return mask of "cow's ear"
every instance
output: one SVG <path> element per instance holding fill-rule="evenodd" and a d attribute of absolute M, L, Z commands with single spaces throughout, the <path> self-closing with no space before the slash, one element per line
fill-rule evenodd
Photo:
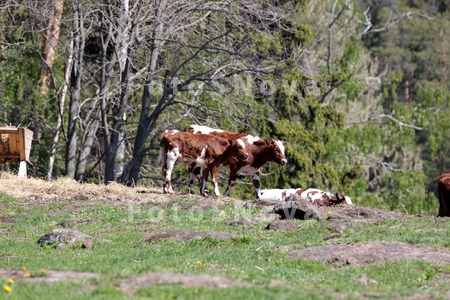
<path fill-rule="evenodd" d="M 285 141 L 282 142 L 284 146 L 287 146 L 287 142 Z"/>

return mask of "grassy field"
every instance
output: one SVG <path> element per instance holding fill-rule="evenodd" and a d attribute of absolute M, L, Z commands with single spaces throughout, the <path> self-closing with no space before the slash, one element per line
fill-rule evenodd
<path fill-rule="evenodd" d="M 405 260 L 349 266 L 337 266 L 333 263 L 293 259 L 288 255 L 290 250 L 336 243 L 362 243 L 378 241 L 403 242 L 439 250 L 450 248 L 450 220 L 425 216 L 419 218 L 379 220 L 344 230 L 337 239 L 328 239 L 334 232 L 325 222 L 296 220 L 298 231 L 284 231 L 266 230 L 267 221 L 241 226 L 228 226 L 227 221 L 238 218 L 261 213 L 258 209 L 246 209 L 231 201 L 218 201 L 210 207 L 202 207 L 203 198 L 180 195 L 165 198 L 163 194 L 154 193 L 154 200 L 128 203 L 128 199 L 115 200 L 58 196 L 58 190 L 51 199 L 44 198 L 51 193 L 46 187 L 47 192 L 41 191 L 21 197 L 0 193 L 0 271 L 2 283 L 0 299 L 231 299 L 428 299 L 444 299 L 450 297 L 450 266 L 445 264 L 432 264 L 419 260 Z M 60 222 L 78 219 L 77 224 L 67 227 L 94 236 L 94 248 L 85 250 L 78 244 L 70 245 L 58 252 L 54 246 L 40 246 L 35 243 L 42 235 L 56 228 L 61 228 Z M 152 233 L 171 230 L 192 230 L 232 233 L 232 237 L 224 240 L 206 237 L 185 241 L 168 241 L 145 242 Z M 179 283 L 160 282 L 161 273 L 181 279 Z M 94 277 L 70 278 L 79 272 L 89 272 Z M 358 279 L 361 275 L 373 281 L 367 284 Z M 55 272 L 59 272 L 60 280 L 50 280 Z M 223 280 L 224 286 L 216 285 Z"/>

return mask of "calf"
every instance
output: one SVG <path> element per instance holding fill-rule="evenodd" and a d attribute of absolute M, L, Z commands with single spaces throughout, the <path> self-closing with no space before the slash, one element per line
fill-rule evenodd
<path fill-rule="evenodd" d="M 235 140 L 227 139 L 204 134 L 194 134 L 187 132 L 177 132 L 168 130 L 163 132 L 160 136 L 161 137 L 160 148 L 160 159 L 163 163 L 162 170 L 164 182 L 162 190 L 166 193 L 173 193 L 173 189 L 171 183 L 171 174 L 174 166 L 177 160 L 181 160 L 184 164 L 190 164 L 203 170 L 203 178 L 202 182 L 201 193 L 205 196 L 205 186 L 208 174 L 211 173 L 215 187 L 215 194 L 219 195 L 217 180 L 217 170 L 218 166 L 231 159 L 239 161 L 248 159 L 248 154 L 244 147 L 244 143 L 241 139 Z"/>
<path fill-rule="evenodd" d="M 272 201 L 285 201 L 286 198 L 290 195 L 292 195 L 296 193 L 297 189 L 262 189 L 264 190 L 260 190 L 260 194 L 259 199 L 263 200 Z"/>
<path fill-rule="evenodd" d="M 295 193 L 299 195 L 301 199 L 307 200 L 312 203 L 318 206 L 328 206 L 335 205 L 340 203 L 353 204 L 350 197 L 337 193 L 333 194 L 329 192 L 325 192 L 321 190 L 312 188 L 308 188 L 306 189 L 298 189 Z"/>
<path fill-rule="evenodd" d="M 450 217 L 450 173 L 444 173 L 442 174 L 441 174 L 438 180 L 438 192 L 439 206 L 439 210 L 438 217 Z"/>
<path fill-rule="evenodd" d="M 277 140 L 261 139 L 249 136 L 249 137 L 243 139 L 246 144 L 246 148 L 249 154 L 249 158 L 245 162 L 241 161 L 233 161 L 229 163 L 230 171 L 228 186 L 225 193 L 226 197 L 230 195 L 231 189 L 235 184 L 238 174 L 242 174 L 252 176 L 252 182 L 255 189 L 256 197 L 260 198 L 260 180 L 259 176 L 262 168 L 267 162 L 274 162 L 278 164 L 284 165 L 288 162 L 285 156 L 285 150 L 286 142 Z"/>
<path fill-rule="evenodd" d="M 286 165 L 287 161 L 285 154 L 285 150 L 286 142 L 275 140 L 260 139 L 261 138 L 236 132 L 230 132 L 219 129 L 215 129 L 204 126 L 196 125 L 189 125 L 186 130 L 193 133 L 206 133 L 224 138 L 235 139 L 242 139 L 245 144 L 245 148 L 248 152 L 249 156 L 247 160 L 237 160 L 232 157 L 223 164 L 221 168 L 225 168 L 230 170 L 227 189 L 224 195 L 229 196 L 237 178 L 238 174 L 242 174 L 252 176 L 252 181 L 257 197 L 260 197 L 260 180 L 259 176 L 262 168 L 266 163 L 272 161 L 282 165 Z M 195 176 L 198 177 L 199 171 L 194 168 L 190 168 L 190 183 L 192 187 Z"/>

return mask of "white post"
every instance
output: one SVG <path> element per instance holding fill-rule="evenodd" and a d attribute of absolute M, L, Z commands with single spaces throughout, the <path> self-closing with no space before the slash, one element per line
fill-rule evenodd
<path fill-rule="evenodd" d="M 18 177 L 27 178 L 27 166 L 26 161 L 20 161 L 19 169 L 18 173 Z"/>

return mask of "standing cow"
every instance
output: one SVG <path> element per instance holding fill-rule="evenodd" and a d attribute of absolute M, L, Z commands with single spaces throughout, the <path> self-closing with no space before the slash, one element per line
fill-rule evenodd
<path fill-rule="evenodd" d="M 219 129 L 215 129 L 204 126 L 194 125 L 189 125 L 186 130 L 195 134 L 204 133 L 224 138 L 237 139 L 243 140 L 245 144 L 245 148 L 248 152 L 249 156 L 247 160 L 240 160 L 230 157 L 222 167 L 230 170 L 227 189 L 226 188 L 225 196 L 229 196 L 231 192 L 231 189 L 235 184 L 238 174 L 242 174 L 252 176 L 252 182 L 258 199 L 260 195 L 260 180 L 259 176 L 262 168 L 266 163 L 272 161 L 278 164 L 285 165 L 287 161 L 285 154 L 286 141 L 262 139 L 257 137 L 236 132 L 230 132 Z M 193 169 L 190 172 L 190 183 L 193 184 L 193 179 L 198 172 Z"/>
<path fill-rule="evenodd" d="M 438 190 L 439 208 L 439 212 L 438 217 L 450 217 L 450 173 L 444 173 L 442 174 L 441 174 L 438 180 Z"/>
<path fill-rule="evenodd" d="M 163 163 L 162 171 L 164 180 L 163 191 L 167 193 L 173 193 L 173 189 L 171 183 L 171 174 L 176 161 L 180 160 L 185 164 L 192 164 L 204 171 L 202 183 L 201 192 L 205 196 L 205 188 L 206 182 L 209 172 L 211 173 L 213 182 L 215 186 L 215 194 L 219 195 L 217 180 L 217 167 L 232 158 L 238 161 L 244 161 L 248 159 L 249 155 L 242 140 L 232 140 L 204 134 L 194 134 L 186 132 L 169 131 L 161 132 L 160 153 L 160 159 Z"/>

